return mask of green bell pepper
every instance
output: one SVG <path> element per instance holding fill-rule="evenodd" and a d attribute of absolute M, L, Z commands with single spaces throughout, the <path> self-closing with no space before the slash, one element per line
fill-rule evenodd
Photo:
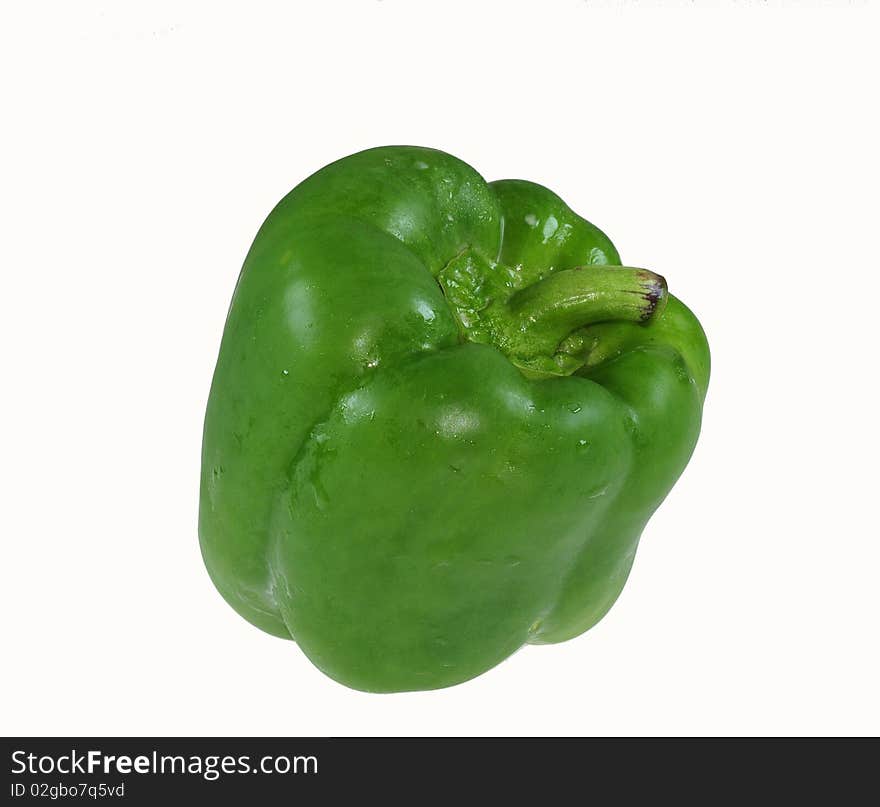
<path fill-rule="evenodd" d="M 695 316 L 667 291 L 663 277 L 622 265 L 610 239 L 543 186 L 523 181 L 486 182 L 470 166 L 443 152 L 414 146 L 366 150 L 325 167 L 290 192 L 267 217 L 246 257 L 228 315 L 207 408 L 203 444 L 199 531 L 203 556 L 214 585 L 239 614 L 268 633 L 295 640 L 314 664 L 334 679 L 356 689 L 379 692 L 444 688 L 481 674 L 527 643 L 560 643 L 589 629 L 611 608 L 628 575 L 641 532 L 686 465 L 697 441 L 709 374 L 708 344 Z"/>

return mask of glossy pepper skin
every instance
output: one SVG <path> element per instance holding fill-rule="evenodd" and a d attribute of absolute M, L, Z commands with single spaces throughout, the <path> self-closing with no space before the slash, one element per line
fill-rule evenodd
<path fill-rule="evenodd" d="M 204 431 L 199 533 L 204 560 L 216 587 L 239 614 L 268 633 L 295 640 L 315 665 L 336 680 L 356 689 L 380 692 L 444 688 L 483 673 L 526 643 L 558 643 L 588 630 L 609 610 L 626 580 L 641 532 L 688 462 L 698 436 L 709 373 L 708 343 L 696 318 L 653 273 L 623 267 L 611 241 L 544 187 L 524 181 L 486 182 L 470 166 L 443 152 L 417 147 L 385 147 L 361 152 L 327 166 L 293 189 L 268 216 L 246 258 L 230 308 L 208 403 Z"/>

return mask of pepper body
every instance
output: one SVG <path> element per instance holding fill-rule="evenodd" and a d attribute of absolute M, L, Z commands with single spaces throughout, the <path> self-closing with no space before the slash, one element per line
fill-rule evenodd
<path fill-rule="evenodd" d="M 205 417 L 199 529 L 203 557 L 217 589 L 242 616 L 269 633 L 295 640 L 318 668 L 348 686 L 373 692 L 430 689 L 456 684 L 484 672 L 527 643 L 560 642 L 586 631 L 609 610 L 627 579 L 641 531 L 683 470 L 697 441 L 710 357 L 704 334 L 693 314 L 650 273 L 623 267 L 610 240 L 544 187 L 521 181 L 486 182 L 470 167 L 444 152 L 414 147 L 387 147 L 361 152 L 325 167 L 289 193 L 264 222 L 245 261 L 229 312 Z"/>

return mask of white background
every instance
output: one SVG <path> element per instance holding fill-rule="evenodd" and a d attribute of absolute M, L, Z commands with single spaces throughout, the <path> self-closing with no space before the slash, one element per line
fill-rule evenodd
<path fill-rule="evenodd" d="M 0 734 L 508 735 L 513 734 L 875 734 L 880 732 L 880 537 L 877 526 L 878 209 L 877 10 L 867 3 L 689 2 L 445 2 L 179 3 L 11 3 L 0 19 L 2 310 L 2 691 Z M 226 311 L 241 262 L 263 217 L 287 190 L 325 163 L 362 148 L 389 143 L 427 144 L 459 155 L 488 178 L 524 177 L 546 184 L 611 235 L 626 261 L 658 271 L 701 318 L 711 342 L 713 370 L 701 441 L 682 479 L 646 529 L 631 579 L 614 610 L 590 633 L 562 645 L 527 648 L 477 680 L 445 691 L 381 696 L 349 691 L 320 674 L 292 643 L 269 637 L 243 621 L 217 596 L 201 564 L 196 529 L 202 416 Z"/>

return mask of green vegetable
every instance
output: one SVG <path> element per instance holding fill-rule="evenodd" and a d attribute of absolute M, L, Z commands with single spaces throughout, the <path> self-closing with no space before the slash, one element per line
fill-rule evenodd
<path fill-rule="evenodd" d="M 544 187 L 524 181 L 485 182 L 472 168 L 446 153 L 412 146 L 371 149 L 332 163 L 303 182 L 281 201 L 261 227 L 242 269 L 226 324 L 205 419 L 199 530 L 204 561 L 218 590 L 243 617 L 272 635 L 295 639 L 318 668 L 347 686 L 370 691 L 420 690 L 454 685 L 486 671 L 526 643 L 558 643 L 588 630 L 609 610 L 625 583 L 643 527 L 683 470 L 696 443 L 709 374 L 709 350 L 699 322 L 651 271 L 622 267 L 612 242 Z"/>

